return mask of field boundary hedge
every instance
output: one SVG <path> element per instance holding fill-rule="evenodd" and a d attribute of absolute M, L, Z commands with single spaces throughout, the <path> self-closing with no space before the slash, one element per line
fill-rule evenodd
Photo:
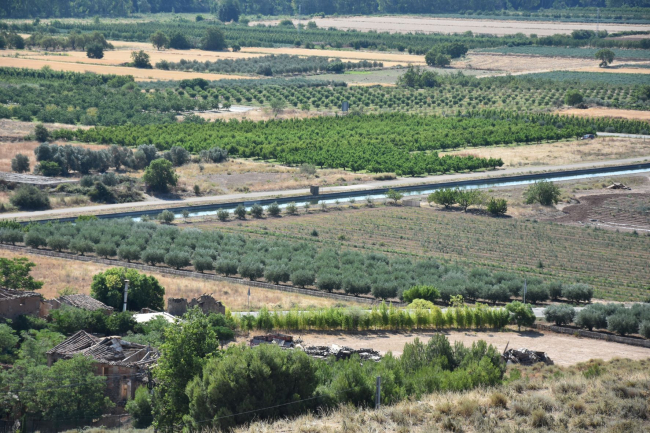
<path fill-rule="evenodd" d="M 247 286 L 267 289 L 318 297 L 355 302 L 372 305 L 380 304 L 383 300 L 367 297 L 359 297 L 343 294 L 326 292 L 317 290 L 305 289 L 289 286 L 277 285 L 270 283 L 263 282 L 203 273 L 193 271 L 177 270 L 166 267 L 160 267 L 134 263 L 125 262 L 118 260 L 112 260 L 91 256 L 84 256 L 47 250 L 35 249 L 27 247 L 12 245 L 0 244 L 0 248 L 12 251 L 64 259 L 68 260 L 88 262 L 134 269 L 149 272 L 153 272 L 185 277 L 216 281 L 222 281 Z M 393 305 L 398 307 L 403 306 L 407 304 L 398 301 L 392 301 Z"/>
<path fill-rule="evenodd" d="M 580 329 L 567 328 L 553 325 L 535 324 L 532 327 L 544 331 L 549 331 L 557 333 L 574 335 L 577 334 L 582 337 L 601 340 L 642 347 L 650 348 L 650 340 L 644 340 L 614 335 L 591 331 Z"/>

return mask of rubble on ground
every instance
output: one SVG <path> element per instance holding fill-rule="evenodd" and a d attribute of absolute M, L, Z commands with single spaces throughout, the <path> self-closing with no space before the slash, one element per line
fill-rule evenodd
<path fill-rule="evenodd" d="M 249 345 L 251 347 L 257 346 L 261 344 L 276 344 L 283 348 L 294 348 L 295 346 L 293 337 L 288 335 L 280 334 L 266 334 L 268 335 L 255 336 L 250 340 Z"/>
<path fill-rule="evenodd" d="M 502 354 L 502 358 L 509 364 L 518 364 L 527 366 L 542 362 L 548 365 L 553 365 L 553 361 L 548 356 L 545 352 L 534 351 L 524 348 L 519 349 L 511 349 L 507 350 Z"/>
<path fill-rule="evenodd" d="M 304 352 L 311 357 L 319 359 L 324 359 L 330 356 L 334 356 L 337 360 L 342 359 L 349 359 L 354 354 L 358 354 L 362 360 L 368 360 L 377 361 L 381 360 L 381 355 L 377 351 L 368 348 L 354 349 L 344 346 L 338 346 L 333 344 L 332 346 L 307 346 L 303 348 Z"/>
<path fill-rule="evenodd" d="M 254 347 L 263 344 L 275 344 L 284 349 L 294 349 L 301 350 L 311 357 L 317 359 L 325 359 L 333 355 L 337 360 L 344 359 L 348 359 L 354 354 L 358 354 L 361 360 L 381 361 L 381 356 L 378 351 L 368 348 L 355 349 L 344 346 L 339 346 L 334 344 L 330 346 L 302 346 L 303 341 L 299 338 L 294 338 L 293 336 L 281 334 L 268 334 L 253 336 L 249 341 L 249 346 Z"/>
<path fill-rule="evenodd" d="M 618 189 L 627 190 L 631 190 L 631 188 L 621 183 L 613 183 L 612 185 L 605 187 L 608 189 Z"/>

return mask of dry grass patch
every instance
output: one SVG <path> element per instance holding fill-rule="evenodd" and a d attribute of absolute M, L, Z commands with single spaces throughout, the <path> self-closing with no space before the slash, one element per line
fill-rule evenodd
<path fill-rule="evenodd" d="M 216 164 L 193 163 L 176 168 L 180 178 L 179 185 L 180 189 L 192 192 L 194 185 L 199 185 L 202 194 L 222 194 L 244 192 L 284 190 L 290 189 L 305 188 L 315 184 L 325 186 L 351 185 L 372 180 L 374 176 L 366 174 L 355 174 L 347 171 L 336 169 L 329 169 L 317 170 L 315 175 L 303 172 L 298 167 L 288 167 L 283 165 L 243 159 L 231 159 L 225 162 Z"/>
<path fill-rule="evenodd" d="M 650 360 L 634 361 L 618 359 L 602 364 L 602 374 L 585 381 L 586 390 L 584 399 L 564 402 L 561 395 L 555 394 L 554 390 L 559 382 L 574 381 L 583 382 L 583 373 L 593 362 L 565 368 L 555 366 L 517 367 L 522 374 L 522 381 L 535 384 L 536 391 L 524 391 L 509 411 L 499 404 L 481 405 L 482 401 L 492 401 L 494 394 L 508 395 L 514 392 L 514 383 L 506 384 L 490 389 L 479 389 L 462 392 L 438 393 L 424 396 L 418 401 L 405 401 L 393 406 L 384 406 L 377 410 L 370 408 L 355 409 L 348 407 L 333 410 L 318 417 L 310 415 L 275 422 L 253 423 L 249 426 L 241 426 L 236 432 L 292 432 L 313 431 L 414 432 L 418 433 L 444 431 L 473 433 L 484 432 L 502 433 L 524 431 L 559 431 L 608 433 L 613 432 L 644 432 L 650 430 L 650 421 L 648 417 L 648 387 L 644 388 L 644 399 L 638 398 L 625 400 L 612 395 L 612 387 L 617 383 L 624 383 L 628 380 L 643 381 L 650 379 Z M 614 409 L 606 413 L 599 413 L 598 408 L 605 403 Z M 412 412 L 418 415 L 409 417 Z"/>
<path fill-rule="evenodd" d="M 8 258 L 19 257 L 26 257 L 37 265 L 32 271 L 32 275 L 38 280 L 45 282 L 44 287 L 39 292 L 46 298 L 58 298 L 60 291 L 72 289 L 78 293 L 89 294 L 93 276 L 110 268 L 110 266 L 87 262 L 79 262 L 30 254 L 17 254 L 11 251 L 0 249 L 0 257 Z M 176 297 L 194 298 L 204 293 L 211 293 L 233 311 L 248 311 L 247 294 L 249 287 L 226 282 L 207 281 L 203 280 L 152 273 L 166 289 L 165 298 Z M 309 308 L 324 307 L 340 304 L 340 301 L 251 287 L 251 310 L 258 310 L 264 306 L 273 309 Z"/>
<path fill-rule="evenodd" d="M 578 116 L 585 117 L 608 117 L 618 119 L 628 119 L 650 121 L 650 111 L 630 110 L 612 108 L 602 107 L 592 107 L 585 109 L 572 108 L 560 110 L 556 112 L 557 114 Z M 650 73 L 650 69 L 644 69 L 642 70 Z"/>
<path fill-rule="evenodd" d="M 650 140 L 631 138 L 609 137 L 599 137 L 592 140 L 575 140 L 549 143 L 508 146 L 480 147 L 449 152 L 440 152 L 441 156 L 445 154 L 458 155 L 471 155 L 488 158 L 502 158 L 505 167 L 518 167 L 564 165 L 584 162 L 645 157 L 650 158 Z"/>

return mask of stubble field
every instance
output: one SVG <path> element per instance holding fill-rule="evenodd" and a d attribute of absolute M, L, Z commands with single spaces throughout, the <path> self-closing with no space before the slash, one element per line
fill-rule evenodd
<path fill-rule="evenodd" d="M 417 32 L 426 33 L 462 33 L 469 31 L 480 34 L 511 35 L 518 33 L 533 34 L 540 36 L 546 36 L 556 34 L 569 34 L 574 30 L 594 30 L 595 25 L 588 23 L 537 21 L 518 21 L 483 19 L 444 18 L 434 17 L 401 16 L 347 16 L 343 17 L 312 18 L 320 28 L 334 27 L 340 30 L 376 31 L 380 32 L 401 33 Z M 647 25 L 601 23 L 600 29 L 610 32 L 630 31 L 637 30 L 641 31 L 650 29 Z M 266 24 L 277 24 L 278 20 L 261 21 Z M 255 25 L 257 21 L 250 24 Z"/>

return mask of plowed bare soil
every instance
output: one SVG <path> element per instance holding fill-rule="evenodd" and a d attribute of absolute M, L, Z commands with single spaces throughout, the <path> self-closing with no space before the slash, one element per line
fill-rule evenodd
<path fill-rule="evenodd" d="M 334 27 L 341 30 L 354 29 L 361 31 L 367 31 L 374 30 L 379 32 L 402 33 L 416 32 L 427 33 L 462 33 L 468 31 L 481 34 L 507 35 L 519 33 L 529 34 L 533 33 L 542 36 L 557 34 L 569 34 L 574 30 L 593 30 L 595 25 L 588 23 L 533 21 L 517 21 L 482 19 L 468 19 L 400 16 L 350 16 L 344 17 L 312 18 L 320 28 Z M 600 29 L 610 32 L 628 31 L 635 30 L 639 31 L 650 30 L 650 26 L 644 25 L 600 23 Z M 279 20 L 263 21 L 267 24 L 271 23 L 278 24 Z M 251 25 L 257 24 L 251 21 Z"/>
<path fill-rule="evenodd" d="M 563 212 L 567 215 L 554 220 L 561 223 L 582 225 L 586 224 L 603 228 L 650 233 L 650 193 L 633 193 L 617 190 L 606 194 L 589 195 L 580 197 L 580 203 L 564 207 Z"/>

